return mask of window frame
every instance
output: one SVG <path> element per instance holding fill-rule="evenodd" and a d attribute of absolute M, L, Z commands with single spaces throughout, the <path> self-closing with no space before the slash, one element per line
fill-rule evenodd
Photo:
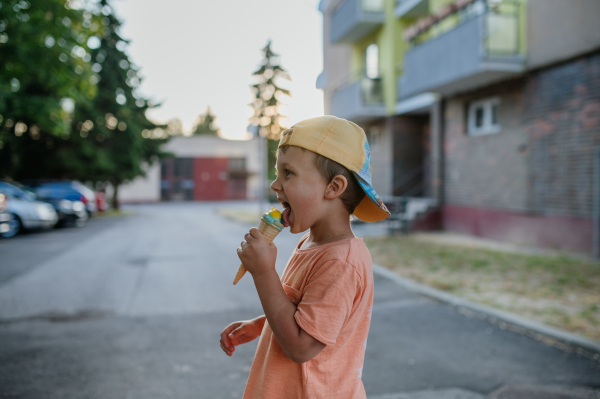
<path fill-rule="evenodd" d="M 467 132 L 469 136 L 480 136 L 498 133 L 501 131 L 501 126 L 498 120 L 499 118 L 500 97 L 493 97 L 475 101 L 469 104 L 467 116 Z M 476 126 L 476 121 L 477 109 L 483 108 L 483 124 L 480 128 Z M 492 118 L 494 113 L 492 109 L 496 107 L 496 122 L 494 125 Z"/>

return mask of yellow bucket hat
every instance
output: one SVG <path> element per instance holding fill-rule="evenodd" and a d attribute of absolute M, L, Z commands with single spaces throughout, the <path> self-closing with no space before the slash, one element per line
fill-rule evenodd
<path fill-rule="evenodd" d="M 319 154 L 336 162 L 350 170 L 357 179 L 366 196 L 355 209 L 354 214 L 357 218 L 366 222 L 374 222 L 386 219 L 391 214 L 375 191 L 372 186 L 371 160 L 370 151 L 366 135 L 362 128 L 350 121 L 332 116 L 322 116 L 301 121 L 283 132 L 278 148 L 287 145 L 298 146 Z"/>

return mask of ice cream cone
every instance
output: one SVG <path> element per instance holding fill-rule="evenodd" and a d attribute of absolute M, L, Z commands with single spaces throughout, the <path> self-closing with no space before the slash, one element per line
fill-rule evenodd
<path fill-rule="evenodd" d="M 280 232 L 281 230 L 276 227 L 276 226 L 272 224 L 268 224 L 262 217 L 258 226 L 258 230 L 261 232 L 268 243 L 271 243 L 274 239 Z M 247 270 L 242 263 L 241 264 L 234 279 L 233 284 L 236 285 L 239 280 L 243 277 Z"/>

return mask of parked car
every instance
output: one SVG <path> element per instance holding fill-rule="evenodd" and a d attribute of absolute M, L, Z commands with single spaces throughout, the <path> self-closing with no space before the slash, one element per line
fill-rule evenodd
<path fill-rule="evenodd" d="M 53 197 L 43 189 L 40 189 L 38 194 L 36 190 L 13 181 L 11 184 L 24 191 L 37 200 L 51 204 L 55 210 L 58 216 L 58 221 L 56 226 L 73 225 L 80 227 L 83 226 L 89 217 L 84 203 L 80 201 L 73 201 L 61 198 L 62 197 Z"/>
<path fill-rule="evenodd" d="M 58 216 L 57 226 L 73 225 L 79 227 L 83 226 L 89 217 L 84 203 L 80 201 L 73 201 L 60 198 L 46 197 L 45 195 L 49 194 L 48 190 L 44 189 L 40 189 L 35 192 L 38 200 L 51 204 L 55 210 Z"/>
<path fill-rule="evenodd" d="M 8 230 L 0 234 L 3 237 L 11 237 L 19 233 L 23 228 L 27 229 L 44 228 L 51 228 L 58 222 L 58 216 L 52 205 L 36 200 L 35 196 L 31 193 L 27 192 L 16 186 L 5 182 L 0 182 L 0 193 L 8 198 L 8 205 L 7 209 L 9 218 L 7 222 L 9 226 Z"/>
<path fill-rule="evenodd" d="M 8 232 L 10 228 L 9 222 L 10 218 L 8 211 L 8 199 L 6 195 L 0 193 L 0 234 Z"/>
<path fill-rule="evenodd" d="M 96 199 L 95 192 L 78 182 L 72 181 L 55 181 L 53 182 L 29 182 L 28 184 L 34 191 L 37 195 L 43 198 L 62 199 L 72 201 L 80 201 L 84 204 L 88 214 L 88 216 L 92 216 L 97 210 Z"/>

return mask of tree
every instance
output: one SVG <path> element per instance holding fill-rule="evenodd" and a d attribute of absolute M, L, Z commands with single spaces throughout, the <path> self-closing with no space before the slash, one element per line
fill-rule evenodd
<path fill-rule="evenodd" d="M 193 132 L 194 135 L 218 135 L 220 131 L 215 122 L 216 116 L 208 106 L 205 113 L 198 116 L 196 120 Z"/>
<path fill-rule="evenodd" d="M 169 136 L 182 135 L 183 135 L 183 122 L 178 118 L 173 118 L 167 123 L 167 127 L 166 129 Z"/>
<path fill-rule="evenodd" d="M 89 62 L 91 58 L 87 43 L 90 38 L 102 29 L 97 16 L 86 10 L 85 5 L 75 10 L 72 2 L 61 0 L 39 0 L 17 1 L 0 2 L 0 57 L 1 61 L 0 76 L 0 176 L 18 179 L 68 176 L 73 169 L 82 166 L 73 159 L 64 156 L 64 147 L 70 136 L 73 104 L 89 102 L 96 92 L 96 86 Z"/>
<path fill-rule="evenodd" d="M 92 51 L 92 70 L 97 73 L 98 95 L 90 102 L 76 104 L 74 117 L 78 140 L 87 142 L 82 156 L 87 159 L 89 166 L 83 171 L 87 181 L 109 181 L 114 189 L 112 201 L 114 209 L 119 209 L 118 192 L 120 185 L 137 177 L 146 174 L 143 165 L 149 165 L 166 155 L 159 147 L 167 141 L 168 135 L 165 125 L 158 125 L 148 120 L 145 112 L 153 106 L 149 100 L 142 96 L 136 91 L 142 79 L 137 68 L 131 62 L 125 52 L 128 42 L 119 36 L 118 30 L 121 24 L 107 0 L 100 0 L 99 6 L 103 16 L 101 21 L 104 26 L 99 46 Z"/>
<path fill-rule="evenodd" d="M 280 137 L 281 132 L 288 126 L 288 121 L 287 117 L 280 114 L 280 101 L 286 96 L 291 96 L 291 92 L 279 85 L 281 80 L 291 80 L 290 74 L 279 65 L 278 56 L 271 49 L 271 40 L 267 44 L 262 50 L 264 57 L 259 67 L 253 74 L 256 78 L 256 83 L 250 86 L 255 100 L 249 104 L 254 109 L 254 114 L 250 122 L 253 126 L 259 126 L 259 134 L 263 137 L 268 137 L 267 143 L 268 155 L 267 160 L 268 180 L 275 180 L 275 154 Z"/>

